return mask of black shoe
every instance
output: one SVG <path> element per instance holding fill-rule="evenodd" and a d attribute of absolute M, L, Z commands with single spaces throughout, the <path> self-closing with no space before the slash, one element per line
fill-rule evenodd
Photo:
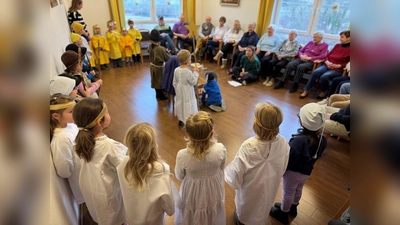
<path fill-rule="evenodd" d="M 235 76 L 233 75 L 231 75 L 231 79 L 235 80 Z"/>
<path fill-rule="evenodd" d="M 100 70 L 107 70 L 106 66 L 105 65 L 101 65 L 100 68 Z"/>
<path fill-rule="evenodd" d="M 297 91 L 298 89 L 298 83 L 294 83 L 292 87 L 289 91 L 289 93 L 293 93 Z"/>
<path fill-rule="evenodd" d="M 288 213 L 286 211 L 286 213 L 281 211 L 280 207 L 271 207 L 270 213 L 269 214 L 274 218 L 280 222 L 285 225 L 289 223 L 288 217 Z"/>
<path fill-rule="evenodd" d="M 180 126 L 184 126 L 184 123 L 181 121 L 179 121 L 178 124 Z"/>
<path fill-rule="evenodd" d="M 275 85 L 273 89 L 276 89 L 274 90 L 279 89 L 283 87 L 284 87 L 284 83 L 285 82 L 281 81 L 279 83 Z"/>
<path fill-rule="evenodd" d="M 287 213 L 291 216 L 296 217 L 297 215 L 297 208 L 298 204 L 296 205 L 292 204 L 290 208 L 290 211 Z M 281 202 L 276 202 L 274 205 L 274 207 L 279 208 L 281 207 Z"/>
<path fill-rule="evenodd" d="M 233 216 L 234 217 L 235 225 L 245 225 L 239 220 L 236 209 Z"/>

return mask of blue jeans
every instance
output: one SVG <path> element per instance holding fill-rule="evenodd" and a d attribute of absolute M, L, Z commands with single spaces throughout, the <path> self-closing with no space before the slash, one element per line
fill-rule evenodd
<path fill-rule="evenodd" d="M 175 52 L 175 48 L 174 43 L 170 36 L 168 35 L 164 35 L 162 38 L 162 43 L 165 43 L 165 47 L 173 52 L 174 50 Z"/>
<path fill-rule="evenodd" d="M 219 42 L 215 42 L 212 40 L 208 40 L 206 44 L 206 48 L 204 48 L 204 54 L 207 50 L 211 57 L 212 55 L 212 51 L 214 47 L 219 47 Z"/>
<path fill-rule="evenodd" d="M 323 65 L 316 69 L 315 69 L 307 83 L 304 89 L 304 90 L 309 91 L 314 85 L 317 79 L 320 79 L 321 89 L 321 91 L 324 91 L 328 90 L 329 86 L 329 80 L 331 80 L 336 77 L 338 77 L 342 75 L 342 72 L 334 70 L 330 70 L 324 65 Z"/>
<path fill-rule="evenodd" d="M 344 84 L 340 87 L 339 94 L 350 94 L 350 83 L 346 83 Z"/>

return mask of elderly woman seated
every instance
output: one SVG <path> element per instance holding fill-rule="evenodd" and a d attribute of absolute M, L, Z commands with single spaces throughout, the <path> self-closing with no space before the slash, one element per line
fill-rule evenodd
<path fill-rule="evenodd" d="M 336 44 L 333 48 L 327 55 L 325 59 L 324 65 L 323 65 L 316 69 L 314 71 L 311 75 L 311 77 L 308 82 L 304 89 L 303 93 L 298 97 L 301 99 L 307 97 L 311 89 L 315 83 L 317 79 L 320 79 L 321 89 L 321 94 L 316 98 L 321 99 L 325 98 L 328 93 L 329 84 L 329 80 L 331 80 L 342 75 L 343 69 L 350 60 L 350 30 L 344 31 L 340 33 L 340 44 Z"/>
<path fill-rule="evenodd" d="M 232 52 L 234 44 L 239 42 L 244 34 L 243 30 L 241 28 L 240 23 L 237 19 L 236 21 L 235 19 L 233 28 L 229 29 L 227 33 L 226 32 L 223 39 L 224 43 L 224 44 L 222 48 L 213 59 L 218 62 L 221 57 L 222 57 L 222 64 L 221 69 L 224 69 L 226 65 L 227 61 L 227 56 L 229 52 Z"/>
<path fill-rule="evenodd" d="M 246 55 L 242 56 L 241 60 L 240 61 L 240 67 L 234 67 L 233 70 L 233 75 L 230 77 L 235 80 L 236 80 L 241 83 L 245 86 L 246 84 L 250 82 L 257 81 L 258 79 L 258 75 L 260 68 L 260 62 L 258 58 L 255 54 L 255 50 L 253 46 L 248 46 L 246 49 Z"/>
<path fill-rule="evenodd" d="M 316 31 L 313 35 L 313 40 L 308 43 L 304 47 L 299 50 L 298 54 L 298 58 L 295 59 L 288 64 L 284 73 L 279 83 L 274 86 L 274 89 L 279 89 L 283 87 L 286 80 L 293 71 L 296 70 L 295 75 L 293 87 L 289 90 L 289 94 L 297 91 L 299 83 L 303 77 L 304 73 L 312 70 L 313 65 L 315 60 L 322 60 L 326 57 L 328 50 L 328 44 L 324 42 L 323 43 L 324 31 Z"/>
<path fill-rule="evenodd" d="M 265 86 L 272 86 L 276 77 L 279 73 L 281 69 L 285 67 L 290 61 L 292 59 L 293 55 L 297 55 L 299 48 L 299 44 L 297 40 L 296 41 L 297 34 L 297 30 L 290 30 L 288 39 L 284 40 L 278 47 L 275 53 L 275 58 L 270 61 L 269 62 L 267 66 L 267 72 L 266 77 Z"/>

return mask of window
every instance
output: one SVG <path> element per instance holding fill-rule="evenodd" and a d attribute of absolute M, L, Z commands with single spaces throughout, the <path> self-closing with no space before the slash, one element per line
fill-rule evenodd
<path fill-rule="evenodd" d="M 297 29 L 299 33 L 297 38 L 301 44 L 307 44 L 312 38 L 313 33 L 318 30 L 323 30 L 325 34 L 324 40 L 328 43 L 331 49 L 339 40 L 339 34 L 340 32 L 348 29 L 350 22 L 350 4 L 349 0 L 277 0 L 274 11 L 273 23 L 277 25 L 277 33 L 280 35 L 282 39 L 287 39 L 290 29 Z"/>
<path fill-rule="evenodd" d="M 181 10 L 182 0 L 124 0 L 125 16 L 126 20 L 131 19 L 135 22 L 135 27 L 140 28 L 153 29 L 158 23 L 158 16 L 163 15 L 165 23 L 171 25 L 178 21 L 179 16 L 182 12 Z"/>

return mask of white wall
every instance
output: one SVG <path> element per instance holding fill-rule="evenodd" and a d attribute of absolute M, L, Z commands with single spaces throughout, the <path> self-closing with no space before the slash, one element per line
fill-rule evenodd
<path fill-rule="evenodd" d="M 61 73 L 65 70 L 61 59 L 61 55 L 65 52 L 65 48 L 70 42 L 70 36 L 69 27 L 65 10 L 63 5 L 59 5 L 53 8 L 50 8 L 50 41 L 51 39 L 50 48 L 50 77 Z"/>
<path fill-rule="evenodd" d="M 260 0 L 241 0 L 239 6 L 226 6 L 220 5 L 220 0 L 196 0 L 196 24 L 201 25 L 204 21 L 206 16 L 211 16 L 213 25 L 218 25 L 218 21 L 221 16 L 225 16 L 227 20 L 227 24 L 232 28 L 234 20 L 239 20 L 242 28 L 246 33 L 248 24 L 253 22 L 257 22 Z"/>

